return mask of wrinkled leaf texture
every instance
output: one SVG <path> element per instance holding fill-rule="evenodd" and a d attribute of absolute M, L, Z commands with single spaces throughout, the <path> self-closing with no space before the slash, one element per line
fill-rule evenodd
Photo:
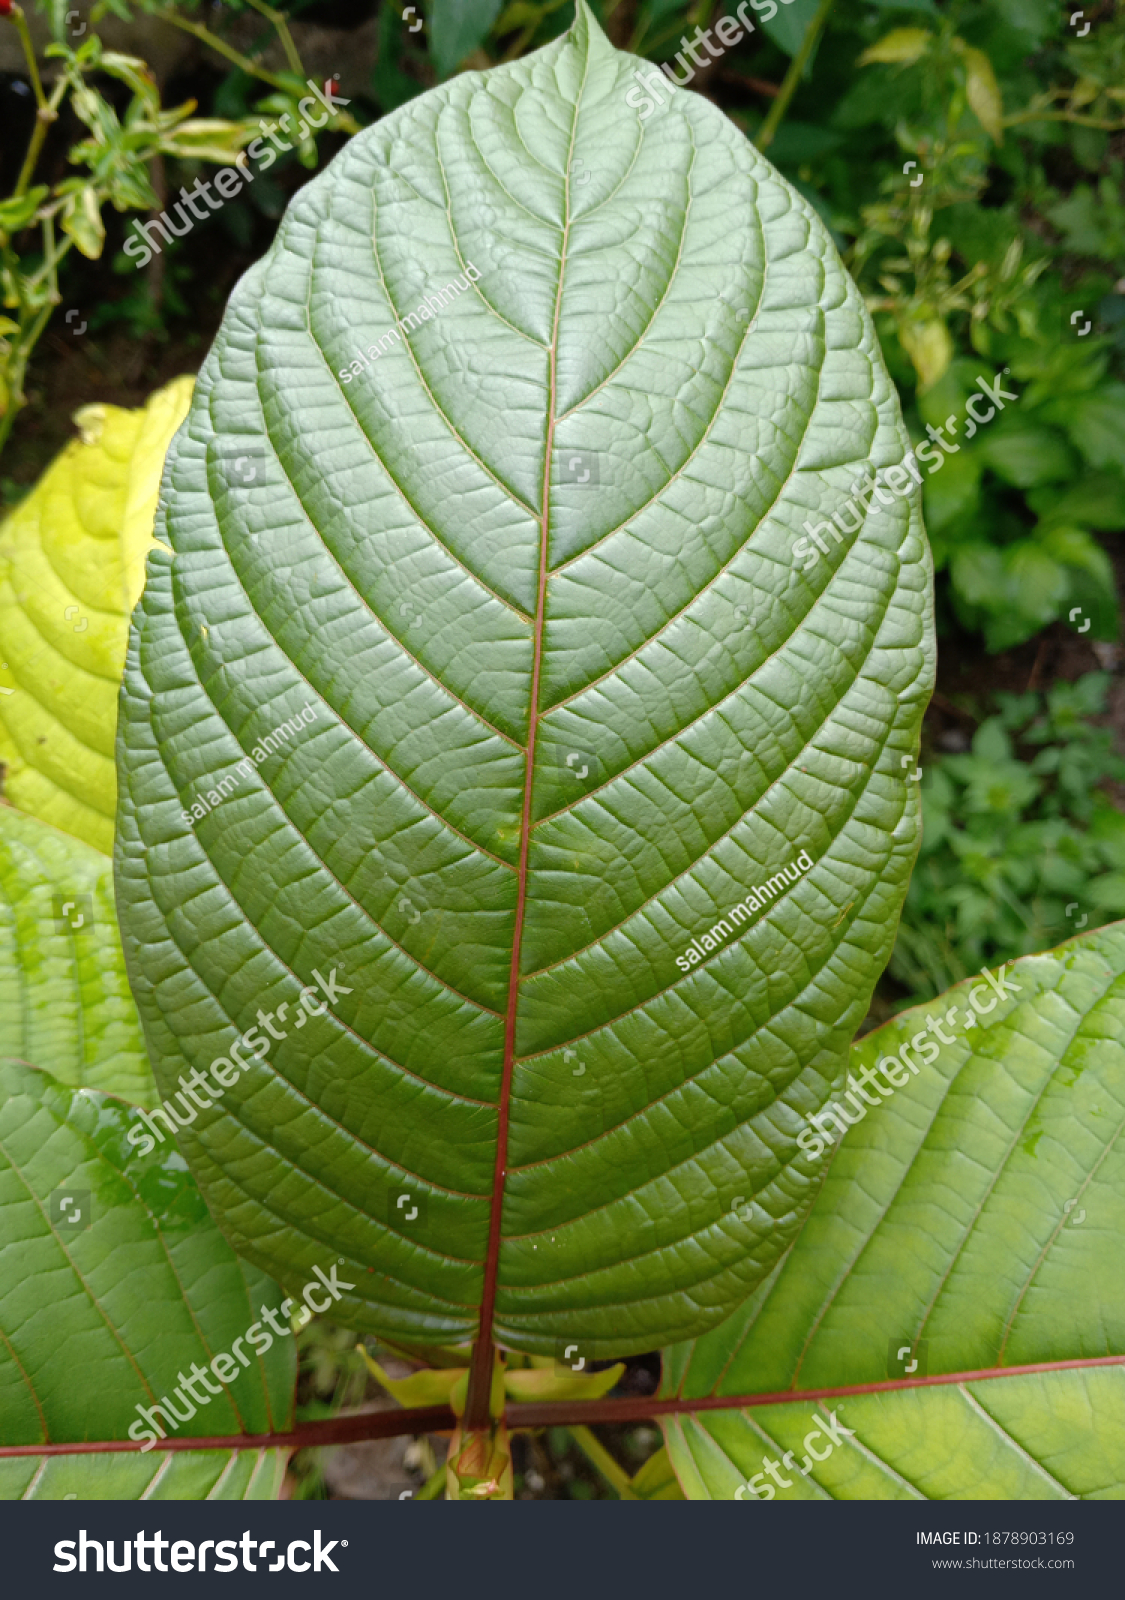
<path fill-rule="evenodd" d="M 968 1028 L 970 990 L 986 1007 L 992 991 L 975 978 L 898 1017 L 855 1044 L 851 1067 L 855 1077 L 919 1033 L 930 1015 L 954 1041 L 854 1126 L 828 1156 L 825 1182 L 792 1249 L 768 1281 L 720 1328 L 666 1354 L 666 1393 L 685 1397 L 767 1395 L 784 1397 L 740 1410 L 697 1412 L 665 1421 L 670 1455 L 689 1498 L 732 1499 L 758 1473 L 757 1490 L 772 1483 L 762 1464 L 794 1452 L 779 1499 L 957 1499 L 1056 1500 L 1125 1497 L 1125 1374 L 1120 1363 L 1012 1374 L 1009 1369 L 1125 1355 L 1125 922 L 1007 966 L 1006 977 L 1020 988 Z M 831 1414 L 854 1433 L 803 1474 L 804 1439 L 818 1420 Z M 902 1389 L 848 1393 L 901 1377 L 909 1359 L 919 1368 Z M 940 1386 L 920 1380 L 961 1373 L 981 1375 Z M 826 1454 L 823 1434 L 812 1448 Z"/>
<path fill-rule="evenodd" d="M 118 890 L 125 949 L 159 1083 L 224 1053 L 233 1036 L 332 967 L 351 992 L 283 1041 L 181 1137 L 186 1156 L 235 1248 L 289 1282 L 338 1244 L 356 1288 L 340 1309 L 350 1325 L 429 1343 L 472 1335 L 494 1284 L 496 1339 L 536 1353 L 571 1335 L 620 1354 L 698 1332 L 728 1313 L 773 1265 L 811 1199 L 811 1177 L 793 1158 L 802 1115 L 826 1099 L 889 950 L 919 832 L 910 767 L 933 667 L 929 563 L 916 496 L 872 505 L 860 528 L 803 575 L 791 554 L 803 523 L 842 505 L 863 463 L 899 463 L 909 444 L 869 319 L 817 216 L 713 106 L 686 91 L 644 123 L 627 102 L 640 63 L 611 49 L 582 3 L 572 30 L 532 57 L 440 86 L 361 134 L 291 204 L 270 253 L 238 285 L 166 469 L 150 576 L 131 639 L 120 723 Z M 674 958 L 805 849 L 813 866 L 686 974 Z M 307 702 L 317 714 L 190 827 L 183 812 Z M 364 369 L 357 358 L 433 291 L 464 282 Z M 235 481 L 231 451 L 259 451 L 254 482 Z M 755 1203 L 736 1219 L 726 1199 L 736 1179 Z"/>

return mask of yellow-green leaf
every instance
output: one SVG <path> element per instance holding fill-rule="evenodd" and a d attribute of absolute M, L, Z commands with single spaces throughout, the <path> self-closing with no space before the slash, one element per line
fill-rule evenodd
<path fill-rule="evenodd" d="M 899 338 L 918 375 L 920 391 L 925 391 L 940 379 L 950 364 L 953 352 L 951 337 L 944 322 L 938 318 L 903 318 L 898 321 L 897 328 Z"/>
<path fill-rule="evenodd" d="M 899 64 L 908 65 L 918 60 L 928 49 L 933 36 L 927 29 L 914 27 L 906 27 L 893 30 L 859 56 L 858 66 L 874 63 Z"/>
<path fill-rule="evenodd" d="M 963 53 L 966 69 L 966 90 L 969 104 L 987 133 L 999 145 L 1003 140 L 1003 109 L 1001 92 L 989 58 L 980 50 L 966 46 Z"/>
<path fill-rule="evenodd" d="M 233 165 L 242 149 L 252 141 L 260 131 L 256 124 L 235 122 L 219 119 L 194 118 L 183 121 L 161 140 L 161 149 L 163 153 L 176 155 L 184 159 L 209 160 L 220 164 Z"/>
<path fill-rule="evenodd" d="M 548 1368 L 507 1370 L 504 1376 L 505 1392 L 515 1401 L 541 1401 L 559 1399 L 596 1399 L 608 1394 L 624 1373 L 624 1363 L 615 1363 L 612 1367 L 588 1374 L 564 1369 Z"/>
<path fill-rule="evenodd" d="M 667 1449 L 662 1445 L 642 1466 L 631 1480 L 631 1488 L 640 1500 L 681 1500 L 685 1497 L 674 1472 Z"/>
<path fill-rule="evenodd" d="M 151 71 L 146 62 L 141 58 L 114 51 L 106 51 L 101 54 L 99 62 L 100 69 L 128 84 L 145 104 L 153 111 L 159 107 L 159 92 Z"/>
<path fill-rule="evenodd" d="M 75 416 L 83 436 L 67 445 L 32 492 L 0 526 L 0 762 L 7 767 L 3 794 L 15 805 L 108 853 L 112 849 L 116 793 L 114 763 L 117 693 L 125 656 L 129 616 L 142 590 L 161 471 L 168 444 L 187 411 L 193 380 L 181 377 L 152 397 L 144 408 L 133 411 L 102 405 L 85 406 Z"/>
<path fill-rule="evenodd" d="M 105 231 L 97 195 L 92 186 L 88 185 L 67 195 L 61 215 L 61 223 L 63 230 L 74 242 L 79 251 L 90 259 L 99 259 L 104 245 Z"/>
<path fill-rule="evenodd" d="M 361 1344 L 355 1348 L 361 1354 L 368 1369 L 381 1385 L 404 1407 L 424 1406 L 449 1403 L 452 1390 L 464 1378 L 466 1369 L 451 1368 L 423 1369 L 398 1379 L 392 1378 L 378 1362 L 374 1360 Z"/>

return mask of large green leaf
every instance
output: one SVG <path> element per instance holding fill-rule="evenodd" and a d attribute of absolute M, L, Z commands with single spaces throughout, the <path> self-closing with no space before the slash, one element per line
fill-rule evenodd
<path fill-rule="evenodd" d="M 185 1154 L 236 1247 L 286 1279 L 338 1244 L 357 1290 L 342 1312 L 354 1325 L 425 1342 L 470 1336 L 494 1284 L 497 1338 L 536 1353 L 575 1333 L 623 1352 L 701 1331 L 738 1305 L 793 1235 L 814 1185 L 793 1138 L 830 1090 L 890 946 L 918 835 L 912 756 L 932 672 L 930 569 L 915 495 L 887 495 L 814 566 L 792 558 L 803 524 L 843 505 L 862 462 L 899 463 L 908 443 L 870 322 L 818 218 L 712 104 L 685 92 L 647 122 L 633 112 L 637 61 L 613 51 L 581 5 L 573 30 L 534 57 L 434 89 L 365 131 L 292 203 L 270 252 L 238 286 L 167 468 L 150 577 L 131 640 L 121 720 L 118 894 L 127 955 L 159 1083 L 220 1056 L 255 1017 L 289 1007 L 268 1058 L 181 1135 Z M 344 988 L 327 1014 L 294 1020 L 298 991 L 335 971 Z M 464 270 L 462 285 L 398 335 L 393 322 Z M 738 1217 L 721 1196 L 735 1182 L 755 1203 Z"/>
<path fill-rule="evenodd" d="M 762 1395 L 777 1397 L 740 1410 L 697 1412 L 667 1424 L 668 1446 L 689 1497 L 729 1499 L 758 1474 L 780 1499 L 1005 1499 L 1125 1498 L 1125 1395 L 1122 1366 L 1094 1364 L 1125 1353 L 1125 924 L 1117 923 L 1046 954 L 1023 958 L 998 975 L 1020 991 L 1001 1001 L 977 978 L 899 1017 L 855 1045 L 851 1070 L 862 1091 L 890 1094 L 890 1083 L 862 1074 L 917 1037 L 939 1053 L 914 1076 L 890 1066 L 905 1083 L 866 1114 L 819 1164 L 829 1165 L 824 1184 L 795 1246 L 771 1278 L 723 1327 L 669 1354 L 666 1387 L 684 1397 Z M 803 1476 L 804 1436 L 830 1413 L 853 1433 Z M 795 1451 L 789 1487 L 777 1486 L 763 1462 Z M 975 1374 L 945 1385 L 920 1381 L 955 1374 Z M 952 1042 L 941 1044 L 926 1024 L 930 1017 Z M 864 1394 L 864 1385 L 900 1385 Z M 970 993 L 989 1013 L 978 1017 Z"/>
<path fill-rule="evenodd" d="M 27 498 L 0 525 L 0 776 L 4 795 L 15 804 L 108 853 L 112 849 L 116 786 L 113 762 L 117 696 L 125 652 L 129 615 L 141 591 L 161 471 L 169 440 L 186 412 L 193 380 L 181 377 L 154 395 L 135 412 L 101 404 L 82 407 L 74 417 L 83 434 L 65 447 Z"/>
<path fill-rule="evenodd" d="M 128 1456 L 2 1456 L 12 1446 L 145 1439 L 137 1406 L 150 1407 L 168 1395 L 182 1417 L 188 1411 L 178 1374 L 227 1353 L 280 1297 L 276 1286 L 236 1257 L 213 1223 L 180 1154 L 166 1144 L 142 1157 L 126 1136 L 135 1119 L 131 1108 L 92 1089 L 73 1090 L 23 1063 L 0 1060 L 0 1492 L 5 1498 L 81 1494 L 81 1498 L 165 1495 L 177 1498 L 254 1496 L 275 1492 L 283 1454 L 210 1450 L 187 1461 L 156 1448 Z M 258 1436 L 290 1426 L 295 1369 L 292 1337 L 279 1337 L 262 1353 L 244 1343 L 249 1363 L 231 1358 L 235 1379 L 212 1396 L 175 1430 L 175 1437 Z"/>
<path fill-rule="evenodd" d="M 64 1083 L 102 1089 L 147 1107 L 159 1099 L 146 1055 L 137 1012 L 127 983 L 113 900 L 111 861 L 93 848 L 0 802 L 0 1053 L 43 1067 Z"/>

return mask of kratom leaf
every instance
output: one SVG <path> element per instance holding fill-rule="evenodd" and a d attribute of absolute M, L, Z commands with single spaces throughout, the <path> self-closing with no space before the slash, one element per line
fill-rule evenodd
<path fill-rule="evenodd" d="M 81 842 L 0 802 L 0 1057 L 12 1056 L 48 1070 L 63 1083 L 100 1089 L 147 1107 L 158 1101 L 124 967 L 112 893 L 111 860 Z"/>
<path fill-rule="evenodd" d="M 908 777 L 933 668 L 928 563 L 915 490 L 852 518 L 810 571 L 801 564 L 801 528 L 844 506 L 863 463 L 900 463 L 909 445 L 869 319 L 816 214 L 709 102 L 682 92 L 647 123 L 633 112 L 637 60 L 612 51 L 582 4 L 573 30 L 533 57 L 442 85 L 363 132 L 293 201 L 270 252 L 239 284 L 169 462 L 156 549 L 132 640 L 122 712 L 118 896 L 125 946 L 159 1084 L 221 1055 L 258 1014 L 290 1007 L 265 1062 L 180 1135 L 185 1154 L 236 1248 L 284 1277 L 337 1241 L 358 1289 L 340 1309 L 346 1325 L 425 1344 L 471 1337 L 495 1280 L 498 1339 L 546 1355 L 567 1337 L 592 1357 L 641 1350 L 718 1322 L 769 1269 L 797 1227 L 815 1181 L 795 1160 L 794 1132 L 828 1094 L 888 952 L 918 838 L 918 788 Z M 293 1020 L 298 991 L 313 981 L 341 985 L 328 1013 Z M 444 284 L 452 287 L 364 364 L 378 337 Z M 734 1180 L 753 1201 L 742 1219 L 721 1198 Z"/>
<path fill-rule="evenodd" d="M 448 1404 L 451 1392 L 463 1379 L 465 1369 L 445 1368 L 420 1370 L 401 1378 L 392 1378 L 361 1344 L 355 1347 L 370 1372 L 387 1392 L 403 1407 Z"/>
<path fill-rule="evenodd" d="M 1056 1499 L 1125 1497 L 1125 1391 L 1121 1366 L 1092 1364 L 1125 1353 L 1125 936 L 1120 922 L 992 974 L 1016 992 L 1001 1000 L 979 976 L 900 1016 L 854 1045 L 851 1075 L 878 1104 L 870 1108 L 858 1092 L 844 1108 L 858 1124 L 819 1158 L 828 1174 L 798 1240 L 773 1277 L 722 1327 L 666 1356 L 666 1390 L 685 1396 L 769 1394 L 769 1403 L 669 1419 L 665 1436 L 688 1497 L 727 1499 L 758 1473 L 781 1499 Z M 853 1433 L 802 1476 L 803 1440 L 818 1419 L 832 1414 Z M 797 1452 L 790 1488 L 777 1487 L 762 1462 Z M 912 1044 L 917 1076 L 888 1061 L 909 1039 Z M 882 1059 L 902 1086 L 862 1075 Z M 925 1382 L 949 1373 L 974 1375 L 948 1384 Z M 895 1379 L 902 1387 L 865 1393 Z"/>
<path fill-rule="evenodd" d="M 99 404 L 83 407 L 75 416 L 83 436 L 66 446 L 30 495 L 0 525 L 0 762 L 8 767 L 3 794 L 16 805 L 108 853 L 112 849 L 116 786 L 113 762 L 118 690 L 124 659 L 129 615 L 141 592 L 163 459 L 170 439 L 186 412 L 193 380 L 184 377 L 165 387 L 136 412 Z"/>
<path fill-rule="evenodd" d="M 230 1357 L 236 1375 L 229 1386 L 211 1381 L 218 1390 L 174 1431 L 176 1438 L 265 1434 L 290 1425 L 295 1372 L 292 1336 L 280 1336 L 261 1354 L 244 1337 L 281 1298 L 276 1286 L 237 1258 L 215 1227 L 180 1154 L 165 1144 L 144 1158 L 126 1138 L 135 1116 L 131 1108 L 92 1089 L 73 1090 L 21 1062 L 0 1061 L 0 1491 L 8 1498 L 78 1493 L 84 1498 L 164 1492 L 178 1498 L 276 1493 L 279 1457 L 212 1451 L 192 1461 L 162 1462 L 159 1449 L 128 1457 L 55 1459 L 2 1454 L 13 1446 L 130 1439 L 144 1444 L 144 1421 L 135 1410 L 170 1398 L 182 1417 L 191 1409 L 177 1374 L 228 1353 L 240 1337 L 249 1365 Z"/>
<path fill-rule="evenodd" d="M 557 1362 L 549 1368 L 507 1370 L 505 1374 L 505 1392 L 512 1400 L 521 1401 L 560 1399 L 574 1399 L 591 1400 L 606 1395 L 618 1383 L 625 1371 L 625 1363 L 616 1363 L 608 1368 L 591 1373 L 576 1372 L 558 1368 Z"/>

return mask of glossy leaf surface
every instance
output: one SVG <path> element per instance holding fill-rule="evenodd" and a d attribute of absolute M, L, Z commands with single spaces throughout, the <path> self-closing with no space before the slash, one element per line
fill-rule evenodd
<path fill-rule="evenodd" d="M 666 1390 L 685 1396 L 783 1394 L 775 1403 L 691 1415 L 666 1423 L 668 1447 L 682 1484 L 691 1498 L 751 1498 L 769 1486 L 780 1499 L 1048 1499 L 1125 1497 L 1125 1376 L 1121 1365 L 1060 1367 L 1125 1355 L 1125 924 L 1118 923 L 1007 967 L 1006 977 L 1019 991 L 999 1000 L 988 983 L 973 979 L 865 1037 L 853 1048 L 852 1077 L 878 1099 L 891 1087 L 882 1076 L 864 1080 L 864 1069 L 923 1039 L 938 1055 L 915 1075 L 890 1067 L 907 1082 L 866 1113 L 834 1148 L 823 1185 L 794 1247 L 769 1281 L 726 1324 L 666 1358 Z M 831 1414 L 855 1434 L 829 1449 L 823 1433 L 812 1445 L 827 1457 L 803 1474 L 808 1432 Z M 794 1452 L 784 1488 L 763 1464 Z M 921 1381 L 959 1372 L 983 1374 L 945 1386 Z M 893 1380 L 905 1384 L 895 1391 L 848 1393 Z M 1050 1369 L 1013 1377 L 1008 1369 L 1043 1365 Z M 819 1400 L 801 1399 L 801 1391 L 841 1391 Z"/>

